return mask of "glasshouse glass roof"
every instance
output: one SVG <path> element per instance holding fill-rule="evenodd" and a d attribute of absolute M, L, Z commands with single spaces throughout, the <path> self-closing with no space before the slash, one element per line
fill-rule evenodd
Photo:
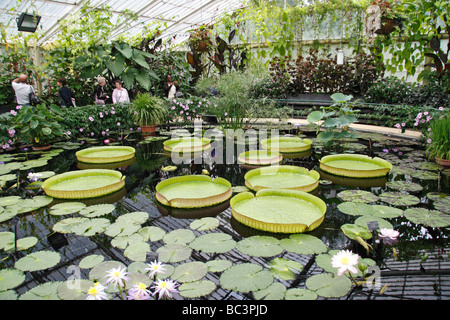
<path fill-rule="evenodd" d="M 111 36 L 114 38 L 125 32 L 131 35 L 138 33 L 146 25 L 157 23 L 163 26 L 161 36 L 165 38 L 176 35 L 180 37 L 177 42 L 184 40 L 186 31 L 205 23 L 212 23 L 222 13 L 232 11 L 242 6 L 242 1 L 238 0 L 118 0 L 29 0 L 22 1 L 11 0 L 3 0 L 0 4 L 0 23 L 7 25 L 9 34 L 18 34 L 16 19 L 23 13 L 33 14 L 41 17 L 37 32 L 39 36 L 39 44 L 50 41 L 68 24 L 66 19 L 82 14 L 86 11 L 103 8 L 108 8 L 113 14 L 112 23 L 117 23 L 117 28 Z M 128 14 L 133 15 L 132 22 L 127 23 L 124 17 Z"/>

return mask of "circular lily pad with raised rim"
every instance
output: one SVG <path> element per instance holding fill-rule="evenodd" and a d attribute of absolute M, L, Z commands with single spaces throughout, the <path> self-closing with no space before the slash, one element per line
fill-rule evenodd
<path fill-rule="evenodd" d="M 252 150 L 241 153 L 238 157 L 238 163 L 244 166 L 264 166 L 281 163 L 283 156 L 279 152 L 267 150 Z"/>
<path fill-rule="evenodd" d="M 134 158 L 135 154 L 135 150 L 133 147 L 125 146 L 103 146 L 99 147 L 93 147 L 82 150 L 76 152 L 76 156 L 78 161 L 86 163 L 111 163 L 125 161 Z"/>
<path fill-rule="evenodd" d="M 48 196 L 61 199 L 77 199 L 94 198 L 110 194 L 123 188 L 125 184 L 125 178 L 119 171 L 109 170 L 94 169 L 88 170 L 72 171 L 57 175 L 45 180 L 41 187 Z"/>
<path fill-rule="evenodd" d="M 164 141 L 163 146 L 164 144 L 164 150 L 169 152 L 184 153 L 190 153 L 199 152 L 207 150 L 211 148 L 210 140 L 205 138 L 191 137 L 182 137 L 178 138 L 173 138 L 169 140 Z"/>
<path fill-rule="evenodd" d="M 377 157 L 373 158 L 365 155 L 357 154 L 339 154 L 337 155 L 331 155 L 323 157 L 320 161 L 320 169 L 324 171 L 335 175 L 356 178 L 372 178 L 385 176 L 392 168 L 392 164 L 385 160 Z"/>
<path fill-rule="evenodd" d="M 281 153 L 294 153 L 303 152 L 311 149 L 312 141 L 309 139 L 303 139 L 299 137 L 279 136 L 280 137 L 275 137 L 261 140 L 261 145 L 263 149 L 280 152 Z"/>
<path fill-rule="evenodd" d="M 198 208 L 212 206 L 223 202 L 229 199 L 232 194 L 231 183 L 224 179 L 219 177 L 213 180 L 211 177 L 203 175 L 191 175 L 187 176 L 183 176 L 170 178 L 159 183 L 156 187 L 156 199 L 162 204 L 166 206 L 180 208 Z"/>
<path fill-rule="evenodd" d="M 317 188 L 319 183 L 320 175 L 317 171 L 313 170 L 309 171 L 308 169 L 302 167 L 283 165 L 278 166 L 272 166 L 259 168 L 251 170 L 244 175 L 246 187 L 254 191 L 257 191 L 265 189 L 288 189 L 309 192 Z"/>
<path fill-rule="evenodd" d="M 233 197 L 230 202 L 233 217 L 241 223 L 255 229 L 277 233 L 301 233 L 313 230 L 319 226 L 323 221 L 326 211 L 326 205 L 324 201 L 317 197 L 302 191 L 279 189 L 266 189 L 257 192 L 255 197 L 254 193 L 246 192 L 241 193 Z"/>

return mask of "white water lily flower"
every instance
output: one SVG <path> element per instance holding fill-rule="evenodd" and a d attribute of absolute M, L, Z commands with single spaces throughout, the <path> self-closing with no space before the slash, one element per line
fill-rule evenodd
<path fill-rule="evenodd" d="M 338 268 L 338 276 L 340 276 L 344 273 L 348 271 L 352 272 L 353 273 L 358 273 L 358 269 L 354 266 L 358 265 L 359 256 L 357 254 L 353 254 L 351 251 L 347 250 L 342 250 L 335 254 L 332 258 L 332 265 L 334 268 Z"/>
<path fill-rule="evenodd" d="M 131 300 L 149 300 L 151 294 L 150 290 L 147 289 L 147 285 L 143 283 L 136 283 L 132 288 L 128 290 L 128 299 Z"/>
<path fill-rule="evenodd" d="M 175 281 L 168 279 L 164 280 L 158 280 L 154 283 L 157 284 L 151 288 L 155 290 L 153 294 L 154 295 L 158 294 L 159 298 L 157 299 L 161 299 L 165 297 L 170 298 L 172 297 L 172 293 L 178 293 L 179 291 L 175 289 L 177 288 L 179 284 Z"/>
<path fill-rule="evenodd" d="M 35 182 L 39 180 L 42 175 L 41 173 L 29 173 L 27 176 L 27 177 L 30 181 Z"/>
<path fill-rule="evenodd" d="M 381 238 L 384 243 L 390 244 L 394 243 L 397 239 L 400 233 L 397 231 L 392 229 L 382 228 L 381 230 L 380 228 L 379 238 Z"/>
<path fill-rule="evenodd" d="M 98 283 L 95 283 L 93 287 L 92 287 L 87 291 L 87 295 L 86 300 L 108 300 L 108 297 L 106 293 L 105 292 L 106 287 L 97 282 Z"/>
<path fill-rule="evenodd" d="M 146 264 L 150 267 L 143 269 L 146 271 L 150 271 L 149 277 L 152 277 L 159 273 L 162 273 L 166 271 L 165 266 L 159 261 L 155 261 L 148 264 Z"/>
<path fill-rule="evenodd" d="M 113 283 L 114 283 L 114 289 L 116 289 L 117 285 L 121 286 L 122 288 L 125 284 L 125 282 L 131 280 L 125 275 L 129 274 L 125 271 L 127 269 L 125 268 L 122 269 L 120 266 L 117 268 L 113 268 L 106 273 L 108 274 L 104 277 L 107 278 L 106 283 L 106 284 Z"/>

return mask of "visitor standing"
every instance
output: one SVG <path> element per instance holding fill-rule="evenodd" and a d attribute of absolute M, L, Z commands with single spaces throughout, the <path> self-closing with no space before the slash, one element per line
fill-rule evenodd
<path fill-rule="evenodd" d="M 171 75 L 167 75 L 166 78 L 166 80 L 164 84 L 164 89 L 166 93 L 166 97 L 170 99 L 172 99 L 179 96 L 179 94 L 177 94 L 179 87 L 179 85 L 177 81 L 172 81 L 172 77 Z"/>
<path fill-rule="evenodd" d="M 112 96 L 112 100 L 114 104 L 119 103 L 129 103 L 130 101 L 129 97 L 128 92 L 122 85 L 122 81 L 120 80 L 116 80 L 115 83 L 116 88 L 113 91 Z"/>
<path fill-rule="evenodd" d="M 18 78 L 14 79 L 11 84 L 15 93 L 16 101 L 18 105 L 31 105 L 30 97 L 30 93 L 35 94 L 35 91 L 33 87 L 27 83 L 28 76 L 25 74 L 21 74 Z"/>
<path fill-rule="evenodd" d="M 59 92 L 60 97 L 61 101 L 60 100 L 61 106 L 71 107 L 74 107 L 75 97 L 71 89 L 66 86 L 66 79 L 62 78 L 61 78 L 57 80 L 57 85 L 60 87 Z"/>
<path fill-rule="evenodd" d="M 99 77 L 97 81 L 98 81 L 98 84 L 95 89 L 93 93 L 93 97 L 92 97 L 96 104 L 100 104 L 104 105 L 106 104 L 106 100 L 110 98 L 109 97 L 104 91 L 104 87 L 106 83 L 106 79 L 103 77 Z"/>

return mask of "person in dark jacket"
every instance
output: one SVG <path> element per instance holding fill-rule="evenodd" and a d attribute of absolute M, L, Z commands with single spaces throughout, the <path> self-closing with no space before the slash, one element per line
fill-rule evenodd
<path fill-rule="evenodd" d="M 75 97 L 71 89 L 66 86 L 66 79 L 62 78 L 61 78 L 57 80 L 57 85 L 60 87 L 59 92 L 61 102 L 61 106 L 71 107 L 75 107 L 74 106 Z"/>
<path fill-rule="evenodd" d="M 107 100 L 109 99 L 109 97 L 104 91 L 104 87 L 106 83 L 106 79 L 103 77 L 99 77 L 97 81 L 98 81 L 98 85 L 96 87 L 94 91 L 94 96 L 93 98 L 96 104 L 100 104 L 105 105 Z"/>

